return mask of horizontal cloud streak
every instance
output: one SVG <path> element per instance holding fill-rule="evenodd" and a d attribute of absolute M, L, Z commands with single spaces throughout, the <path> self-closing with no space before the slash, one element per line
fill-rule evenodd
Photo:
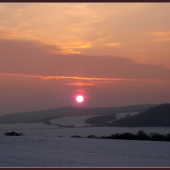
<path fill-rule="evenodd" d="M 45 80 L 52 79 L 57 79 L 57 80 L 59 79 L 76 80 L 93 81 L 97 82 L 98 80 L 98 83 L 110 83 L 112 81 L 153 81 L 151 82 L 156 81 L 170 81 L 170 80 L 164 80 L 148 79 L 128 79 L 112 78 L 96 78 L 92 77 L 94 78 L 84 77 L 76 77 L 60 76 L 49 76 L 33 75 L 17 74 L 0 73 L 0 76 L 18 76 L 25 77 L 36 78 L 40 78 Z M 94 83 L 87 83 L 76 82 L 72 83 L 68 83 L 65 85 L 94 85 Z"/>
<path fill-rule="evenodd" d="M 86 79 L 90 80 L 97 79 L 116 80 L 120 81 L 121 80 L 126 81 L 133 80 L 145 80 L 170 80 L 170 70 L 165 68 L 161 65 L 141 64 L 135 63 L 135 61 L 131 59 L 122 57 L 106 56 L 95 56 L 75 54 L 67 54 L 65 55 L 53 53 L 53 50 L 59 51 L 63 49 L 53 46 L 47 46 L 40 43 L 35 42 L 31 41 L 22 41 L 8 40 L 0 39 L 0 49 L 1 53 L 0 60 L 0 73 L 10 74 L 37 75 L 44 79 L 53 78 L 67 78 Z"/>

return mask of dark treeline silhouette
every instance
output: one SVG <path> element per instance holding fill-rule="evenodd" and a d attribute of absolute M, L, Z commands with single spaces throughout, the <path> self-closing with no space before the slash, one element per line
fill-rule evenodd
<path fill-rule="evenodd" d="M 170 127 L 170 104 L 162 104 L 151 108 L 136 115 L 130 116 L 130 115 L 115 121 L 110 123 L 105 123 L 105 126 L 109 126 L 126 127 Z"/>
<path fill-rule="evenodd" d="M 170 141 L 170 134 L 163 135 L 156 133 L 150 133 L 148 136 L 144 131 L 140 130 L 137 134 L 129 133 L 126 132 L 121 134 L 117 133 L 109 136 L 104 136 L 98 137 L 94 135 L 90 135 L 86 137 L 89 138 L 104 139 L 113 139 L 128 140 L 140 140 L 155 141 Z M 76 135 L 77 136 L 73 136 L 71 137 L 79 138 L 83 138 L 83 137 Z"/>
<path fill-rule="evenodd" d="M 107 122 L 110 121 L 117 119 L 116 118 L 116 114 L 110 114 L 108 115 L 104 115 L 93 117 L 90 118 L 85 120 L 85 123 L 89 124 L 98 125 L 102 125 L 102 124 Z"/>

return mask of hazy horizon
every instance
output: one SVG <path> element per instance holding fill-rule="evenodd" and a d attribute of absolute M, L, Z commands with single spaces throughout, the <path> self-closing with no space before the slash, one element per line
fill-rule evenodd
<path fill-rule="evenodd" d="M 64 107 L 87 107 L 91 108 L 102 107 L 115 107 L 144 104 L 155 104 L 170 103 L 170 43 L 170 3 L 0 3 L 0 20 L 1 24 L 0 29 L 0 91 L 1 95 L 0 110 L 0 115 L 11 113 L 35 111 Z M 80 94 L 84 96 L 84 102 L 80 103 L 76 102 L 75 97 Z"/>
<path fill-rule="evenodd" d="M 7 115 L 8 114 L 23 113 L 25 113 L 38 112 L 52 110 L 64 108 L 79 108 L 90 109 L 105 108 L 117 108 L 121 107 L 119 108 L 123 107 L 121 108 L 131 106 L 133 107 L 134 106 L 150 105 L 156 105 L 154 104 L 140 104 L 138 105 L 129 105 L 117 106 L 113 107 L 115 106 L 105 107 L 99 107 L 101 106 L 97 107 L 90 107 L 76 106 L 67 106 L 52 108 L 45 109 L 33 110 L 27 111 L 13 112 L 2 114 L 0 114 L 0 116 Z M 164 103 L 160 103 L 160 105 L 162 104 L 166 104 Z M 127 112 L 129 112 L 128 110 Z"/>

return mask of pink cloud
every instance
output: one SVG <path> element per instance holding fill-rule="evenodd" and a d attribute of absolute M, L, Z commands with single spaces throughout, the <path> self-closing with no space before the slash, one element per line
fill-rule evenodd
<path fill-rule="evenodd" d="M 51 53 L 54 49 L 60 51 L 59 47 L 43 45 L 37 42 L 29 41 L 10 40 L 0 39 L 0 49 L 1 53 L 0 62 L 1 64 L 0 69 L 0 73 L 13 74 L 35 75 L 42 76 L 48 78 L 51 76 L 81 77 L 92 78 L 101 78 L 124 79 L 145 79 L 166 80 L 170 80 L 170 70 L 165 68 L 161 65 L 144 64 L 140 64 L 131 59 L 122 57 L 106 56 L 95 56 L 76 54 L 67 54 L 63 55 L 61 54 Z"/>

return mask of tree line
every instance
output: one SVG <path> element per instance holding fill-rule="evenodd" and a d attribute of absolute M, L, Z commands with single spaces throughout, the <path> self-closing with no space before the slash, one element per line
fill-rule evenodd
<path fill-rule="evenodd" d="M 132 115 L 134 116 L 129 115 L 123 118 L 121 118 L 113 122 L 109 123 L 105 123 L 104 126 L 127 127 L 170 127 L 170 104 L 162 104 L 151 108 L 147 110 L 137 114 L 138 115 Z"/>
<path fill-rule="evenodd" d="M 94 135 L 88 135 L 86 138 L 104 139 L 112 139 L 127 140 L 139 140 L 154 141 L 170 141 L 170 133 L 165 135 L 162 135 L 158 133 L 151 133 L 148 135 L 144 132 L 146 131 L 139 130 L 137 134 L 130 133 L 124 132 L 126 133 L 120 133 L 122 134 L 119 133 L 113 134 L 109 136 L 104 136 L 98 137 Z M 78 138 L 84 138 L 78 135 L 75 136 L 71 136 L 73 137 Z"/>

